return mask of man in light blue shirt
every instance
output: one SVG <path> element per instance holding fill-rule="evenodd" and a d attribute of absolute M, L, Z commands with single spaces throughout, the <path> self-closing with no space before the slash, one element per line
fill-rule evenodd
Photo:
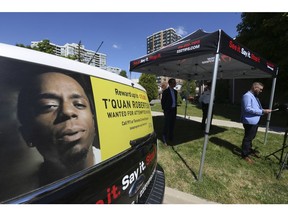
<path fill-rule="evenodd" d="M 242 156 L 248 163 L 252 164 L 253 160 L 249 157 L 251 155 L 256 157 L 260 157 L 255 153 L 257 153 L 256 151 L 252 149 L 252 142 L 255 137 L 257 133 L 258 128 L 258 124 L 260 120 L 260 117 L 265 114 L 271 113 L 271 109 L 263 109 L 261 104 L 258 98 L 258 96 L 263 90 L 264 86 L 262 83 L 258 82 L 254 82 L 251 87 L 250 91 L 247 92 L 243 95 L 241 105 L 241 121 L 245 130 L 244 139 L 243 137 L 242 144 Z"/>

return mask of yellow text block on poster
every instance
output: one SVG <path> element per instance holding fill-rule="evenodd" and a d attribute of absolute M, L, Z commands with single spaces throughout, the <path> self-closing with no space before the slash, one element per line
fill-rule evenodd
<path fill-rule="evenodd" d="M 102 161 L 107 159 L 131 147 L 129 142 L 142 137 L 153 132 L 153 126 L 150 105 L 146 93 L 139 89 L 113 81 L 91 77 L 91 82 L 93 91 L 99 135 L 101 153 L 102 157 Z"/>

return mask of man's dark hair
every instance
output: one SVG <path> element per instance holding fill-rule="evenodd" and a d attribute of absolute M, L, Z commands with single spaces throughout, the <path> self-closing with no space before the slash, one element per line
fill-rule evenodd
<path fill-rule="evenodd" d="M 170 83 L 175 82 L 177 81 L 173 78 L 171 78 L 168 80 L 168 84 L 172 84 Z"/>
<path fill-rule="evenodd" d="M 20 123 L 23 127 L 29 127 L 31 124 L 33 113 L 34 112 L 33 107 L 37 97 L 35 89 L 35 78 L 40 75 L 44 73 L 50 73 L 52 72 L 66 75 L 72 78 L 78 82 L 83 89 L 89 101 L 90 108 L 95 120 L 94 123 L 95 129 L 95 137 L 93 145 L 97 148 L 100 148 L 99 143 L 99 138 L 96 121 L 97 123 L 96 114 L 96 113 L 93 101 L 93 96 L 92 89 L 90 81 L 89 76 L 73 73 L 66 73 L 54 71 L 49 71 L 47 72 L 40 73 L 36 74 L 33 74 L 23 86 L 18 95 L 17 112 L 17 116 Z"/>
<path fill-rule="evenodd" d="M 25 83 L 20 91 L 18 96 L 17 113 L 18 118 L 19 122 L 23 125 L 29 124 L 31 120 L 32 111 L 34 111 L 32 109 L 34 105 L 36 97 L 37 96 L 35 90 L 35 78 L 40 75 L 46 73 L 50 73 L 50 72 L 62 74 L 66 75 L 76 80 L 83 89 L 89 101 L 90 109 L 91 107 L 91 111 L 94 115 L 95 111 L 95 110 L 92 98 L 93 96 L 88 92 L 92 92 L 91 85 L 88 85 L 87 79 L 86 81 L 84 77 L 85 76 L 73 75 L 69 74 L 60 72 L 49 71 L 49 72 L 40 73 L 36 75 L 32 75 L 31 79 L 30 79 Z"/>

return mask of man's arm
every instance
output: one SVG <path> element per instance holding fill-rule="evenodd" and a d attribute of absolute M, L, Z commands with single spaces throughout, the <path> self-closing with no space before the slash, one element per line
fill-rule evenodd
<path fill-rule="evenodd" d="M 162 110 L 166 109 L 167 97 L 167 89 L 163 91 L 161 100 L 161 104 Z"/>
<path fill-rule="evenodd" d="M 257 104 L 258 103 L 255 98 L 254 100 L 249 94 L 245 94 L 243 97 L 243 103 L 245 111 L 246 112 L 254 115 L 258 115 L 260 116 L 264 114 L 262 109 L 259 108 Z"/>

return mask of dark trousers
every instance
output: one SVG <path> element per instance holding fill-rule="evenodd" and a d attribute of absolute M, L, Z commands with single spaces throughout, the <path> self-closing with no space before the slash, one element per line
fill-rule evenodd
<path fill-rule="evenodd" d="M 174 136 L 174 129 L 176 118 L 176 108 L 170 108 L 172 109 L 164 110 L 164 122 L 163 135 L 165 138 L 169 138 L 169 140 L 173 140 Z"/>
<path fill-rule="evenodd" d="M 258 128 L 258 123 L 257 125 L 243 124 L 245 131 L 244 137 L 242 141 L 242 157 L 246 157 L 249 156 L 250 153 L 251 155 L 252 143 L 253 140 L 256 136 Z"/>
<path fill-rule="evenodd" d="M 209 104 L 202 103 L 202 119 L 201 128 L 204 130 L 205 129 L 206 121 L 208 114 Z M 211 127 L 213 115 L 213 110 L 212 112 L 210 126 Z"/>

